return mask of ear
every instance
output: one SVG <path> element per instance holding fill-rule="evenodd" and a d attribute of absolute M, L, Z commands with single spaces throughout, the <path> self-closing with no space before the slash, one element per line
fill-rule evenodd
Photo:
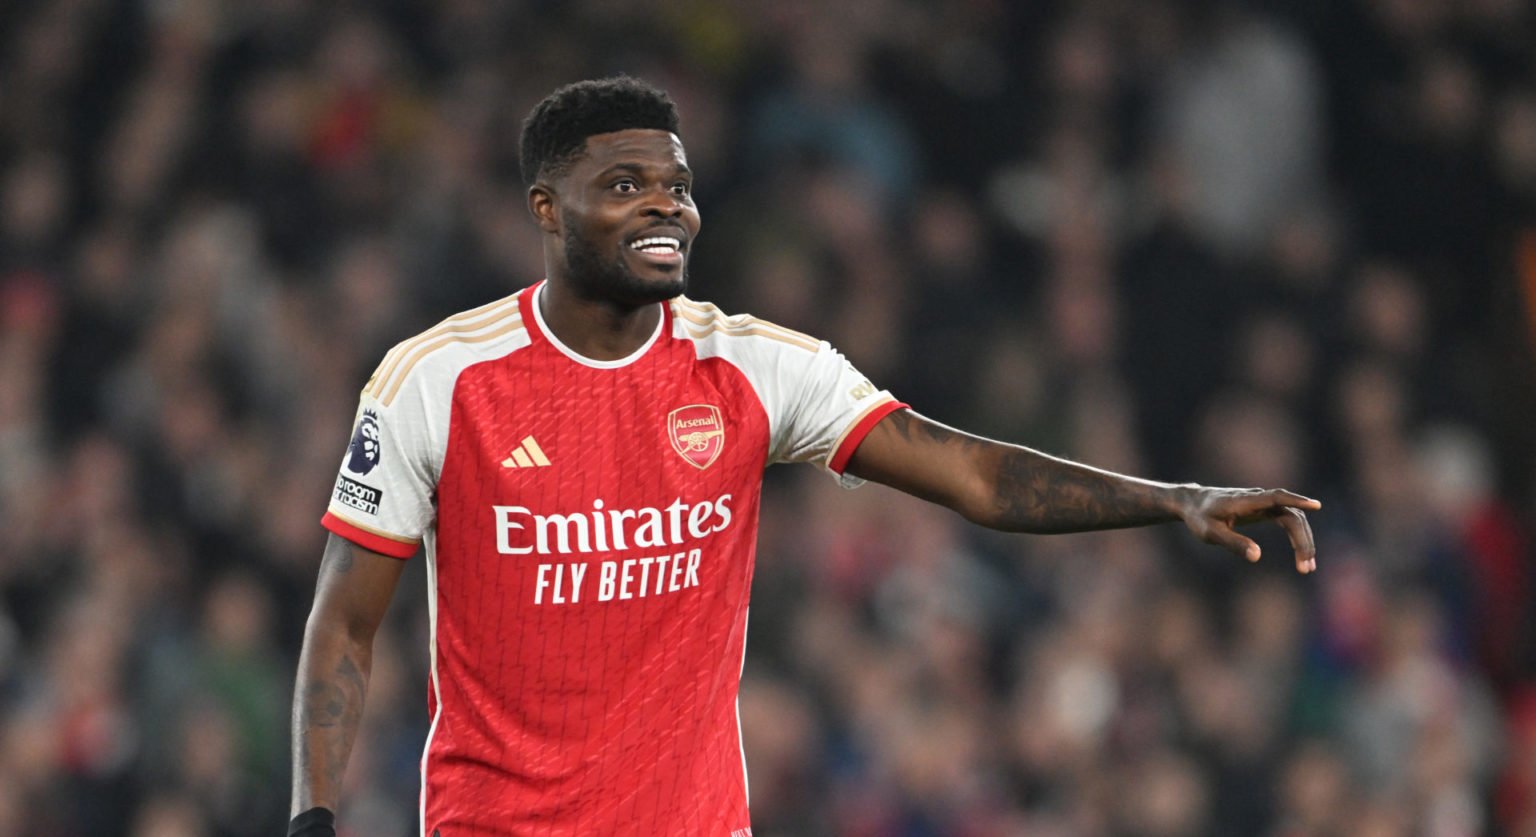
<path fill-rule="evenodd" d="M 550 187 L 541 181 L 530 187 L 528 194 L 528 207 L 541 231 L 552 234 L 558 234 L 560 230 L 559 220 L 558 197 Z"/>

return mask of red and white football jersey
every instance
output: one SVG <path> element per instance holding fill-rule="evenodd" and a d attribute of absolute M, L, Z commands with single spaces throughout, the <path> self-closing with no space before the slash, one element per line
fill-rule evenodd
<path fill-rule="evenodd" d="M 842 470 L 865 433 L 901 404 L 869 382 L 824 341 L 681 297 L 666 304 L 656 334 L 632 356 L 612 362 L 583 359 L 546 329 L 537 309 L 541 284 L 448 320 L 391 350 L 363 392 L 355 431 L 323 524 L 365 548 L 404 559 L 421 547 L 427 562 L 432 630 L 429 734 L 422 762 L 421 833 L 443 835 L 750 835 L 748 796 L 736 701 L 744 650 L 763 470 L 775 462 L 813 462 L 854 486 Z"/>

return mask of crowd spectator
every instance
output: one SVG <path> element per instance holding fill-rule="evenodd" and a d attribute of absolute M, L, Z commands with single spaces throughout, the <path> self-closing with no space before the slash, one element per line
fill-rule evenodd
<path fill-rule="evenodd" d="M 1318 497 L 1319 573 L 1298 579 L 1273 557 L 1255 568 L 1161 530 L 1041 538 L 1003 537 L 878 486 L 846 493 L 806 468 L 769 473 L 740 708 L 756 835 L 1536 834 L 1536 253 L 1536 10 L 1512 0 L 1177 0 L 1041 3 L 794 0 L 776 3 L 228 3 L 37 0 L 0 6 L 0 532 L 0 833 L 57 837 L 276 835 L 287 820 L 287 714 L 299 641 L 325 536 L 318 522 L 347 440 L 356 393 L 387 348 L 443 317 L 538 281 L 542 257 L 516 172 L 517 121 L 544 92 L 575 79 L 623 71 L 651 78 L 678 98 L 704 220 L 693 293 L 832 340 L 881 386 L 945 422 L 1111 468 L 1175 480 L 1286 485 Z M 423 571 L 413 566 L 378 638 L 366 720 L 348 771 L 343 834 L 413 834 L 425 711 L 427 621 Z"/>

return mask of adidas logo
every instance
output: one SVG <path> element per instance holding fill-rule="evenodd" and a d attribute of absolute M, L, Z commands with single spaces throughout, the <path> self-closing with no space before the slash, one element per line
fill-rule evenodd
<path fill-rule="evenodd" d="M 519 444 L 511 450 L 509 457 L 500 463 L 504 468 L 519 468 L 542 467 L 551 465 L 550 461 L 531 435 L 522 440 Z"/>

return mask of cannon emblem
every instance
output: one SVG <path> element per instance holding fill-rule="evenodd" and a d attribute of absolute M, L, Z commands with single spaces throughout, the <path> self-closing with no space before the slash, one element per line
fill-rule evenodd
<path fill-rule="evenodd" d="M 676 409 L 670 412 L 667 419 L 668 437 L 675 451 L 691 464 L 700 469 L 706 468 L 713 464 L 723 450 L 725 439 L 725 429 L 719 409 L 712 405 L 695 404 Z"/>

